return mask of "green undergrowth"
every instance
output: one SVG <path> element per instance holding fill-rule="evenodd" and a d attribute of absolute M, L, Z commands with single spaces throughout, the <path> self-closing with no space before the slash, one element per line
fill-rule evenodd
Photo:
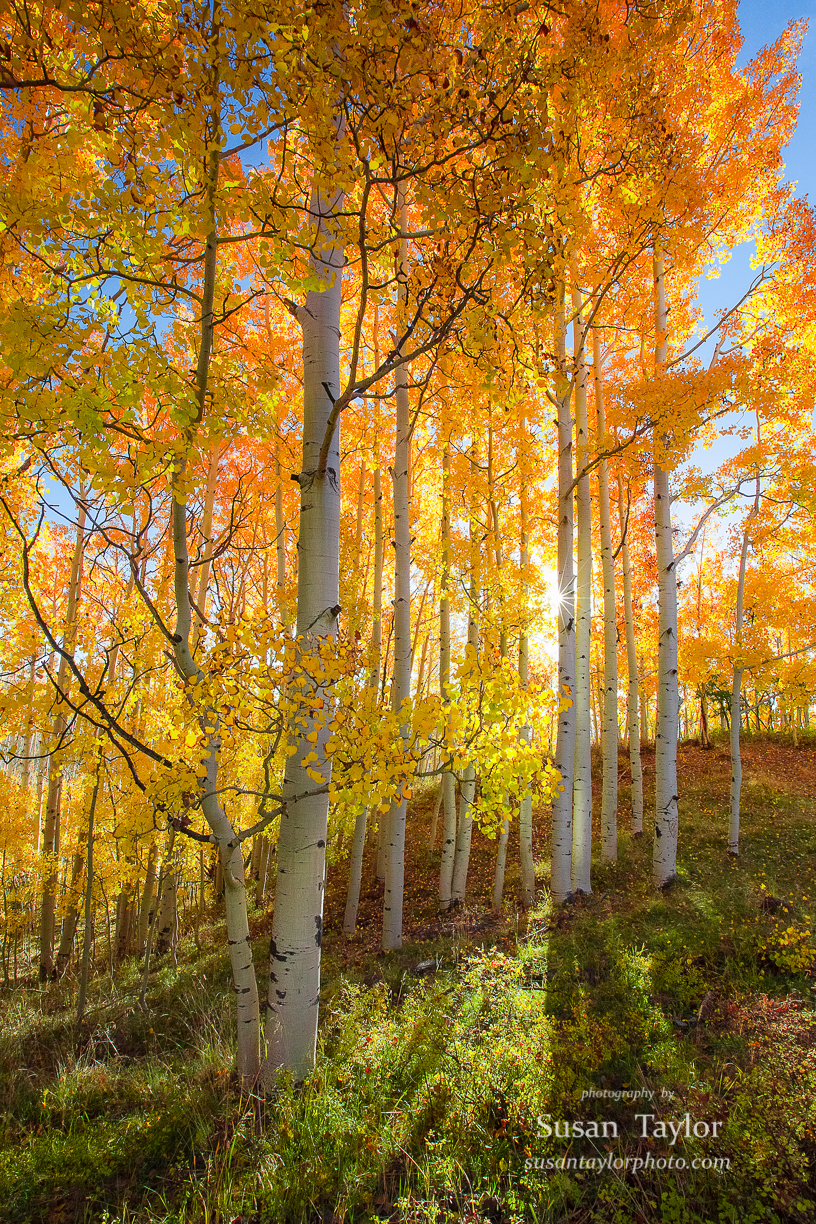
<path fill-rule="evenodd" d="M 691 781 L 685 791 L 678 881 L 663 894 L 648 884 L 650 845 L 623 834 L 618 865 L 596 865 L 594 894 L 556 913 L 543 904 L 519 931 L 509 920 L 484 941 L 464 936 L 404 948 L 397 957 L 364 959 L 340 973 L 341 938 L 328 939 L 318 1067 L 299 1089 L 284 1081 L 273 1099 L 242 1095 L 231 1071 L 234 1036 L 226 960 L 185 945 L 176 965 L 161 965 L 141 1011 L 137 965 L 95 982 L 88 1023 L 78 1034 L 70 1019 L 70 983 L 43 993 L 21 989 L 3 995 L 0 1049 L 0 1219 L 16 1222 L 130 1221 L 134 1224 L 312 1224 L 378 1220 L 507 1224 L 517 1221 L 700 1224 L 804 1223 L 816 1217 L 816 1020 L 812 1000 L 811 886 L 816 853 L 811 801 L 747 787 L 741 859 L 728 861 L 721 846 L 726 812 L 715 788 Z M 204 931 L 208 947 L 220 946 L 222 928 Z M 436 972 L 412 972 L 433 957 Z"/>

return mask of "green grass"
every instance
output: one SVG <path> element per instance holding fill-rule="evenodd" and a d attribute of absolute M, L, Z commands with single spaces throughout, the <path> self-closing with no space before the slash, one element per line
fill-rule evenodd
<path fill-rule="evenodd" d="M 594 895 L 556 914 L 543 904 L 520 931 L 510 918 L 484 946 L 463 936 L 407 947 L 391 958 L 361 957 L 341 973 L 343 939 L 327 937 L 319 1066 L 300 1090 L 284 1082 L 274 1100 L 241 1097 L 233 1075 L 232 1001 L 225 958 L 184 946 L 178 964 L 159 967 L 144 1012 L 137 1011 L 138 969 L 131 963 L 116 980 L 97 979 L 85 1028 L 76 1033 L 69 1009 L 71 986 L 3 994 L 0 1087 L 5 1106 L 0 1143 L 0 1218 L 13 1222 L 127 1221 L 131 1224 L 346 1221 L 601 1222 L 605 1224 L 807 1222 L 816 1215 L 816 1017 L 812 1012 L 811 928 L 816 848 L 812 800 L 762 784 L 746 786 L 741 858 L 729 861 L 722 849 L 727 816 L 721 781 L 698 770 L 685 780 L 678 883 L 662 895 L 649 885 L 650 844 L 622 833 L 619 864 L 594 867 Z M 636 1112 L 706 1121 L 710 1134 L 671 1142 L 641 1138 Z M 591 1130 L 591 1121 L 617 1124 L 618 1137 L 558 1139 L 536 1121 L 543 1115 Z M 418 980 L 410 967 L 436 954 L 440 971 Z M 202 931 L 204 947 L 222 947 L 224 931 L 217 925 Z M 681 1170 L 659 1167 L 659 1160 L 680 1154 L 688 1166 Z M 768 914 L 760 906 L 765 893 L 788 903 Z M 625 1096 L 653 1092 L 649 1107 Z M 716 1160 L 731 1162 L 727 1173 L 709 1166 Z M 602 1173 L 585 1162 L 612 1162 Z"/>

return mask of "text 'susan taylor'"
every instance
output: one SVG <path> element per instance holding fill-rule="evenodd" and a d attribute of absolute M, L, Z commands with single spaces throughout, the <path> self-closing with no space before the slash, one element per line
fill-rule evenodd
<path fill-rule="evenodd" d="M 688 1112 L 681 1119 L 667 1120 L 659 1119 L 654 1113 L 636 1113 L 634 1117 L 634 1133 L 643 1138 L 665 1139 L 673 1146 L 678 1140 L 716 1138 L 723 1122 L 700 1119 L 694 1120 Z M 549 1113 L 537 1115 L 537 1138 L 542 1139 L 619 1138 L 619 1129 L 615 1120 L 581 1120 L 553 1119 Z"/>

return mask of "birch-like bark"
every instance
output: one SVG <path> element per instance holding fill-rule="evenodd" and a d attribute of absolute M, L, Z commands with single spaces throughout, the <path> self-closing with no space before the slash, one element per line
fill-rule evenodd
<path fill-rule="evenodd" d="M 256 908 L 261 908 L 265 900 L 269 870 L 269 866 L 272 849 L 269 837 L 263 836 L 261 845 L 255 891 L 255 902 Z"/>
<path fill-rule="evenodd" d="M 653 879 L 656 887 L 663 887 L 675 878 L 678 832 L 677 742 L 678 738 L 677 583 L 673 541 L 669 473 L 661 464 L 664 441 L 656 432 L 654 443 L 654 466 L 653 470 L 658 594 L 658 665 L 655 740 L 655 834 L 653 850 Z M 654 274 L 656 317 L 656 339 L 655 362 L 658 377 L 664 372 L 667 358 L 667 322 L 663 252 L 656 243 L 654 254 Z"/>
<path fill-rule="evenodd" d="M 730 744 L 731 760 L 731 776 L 729 806 L 729 826 L 727 850 L 729 855 L 739 856 L 740 805 L 742 776 L 740 735 L 741 727 L 741 692 L 744 669 L 741 662 L 743 647 L 742 637 L 744 614 L 744 592 L 751 524 L 758 514 L 761 488 L 761 481 L 758 474 L 756 481 L 754 502 L 743 532 L 737 590 L 734 646 L 735 660 L 731 698 Z"/>
<path fill-rule="evenodd" d="M 502 583 L 503 577 L 503 556 L 498 509 L 495 486 L 492 420 L 488 430 L 488 502 L 490 510 L 498 591 L 500 632 L 499 650 L 502 661 L 507 657 L 508 640 L 506 612 Z M 506 793 L 503 802 L 504 811 L 498 839 L 492 901 L 492 908 L 496 911 L 501 909 L 503 896 L 510 823 L 506 810 L 508 801 Z"/>
<path fill-rule="evenodd" d="M 472 836 L 473 811 L 476 783 L 476 771 L 474 763 L 468 763 L 464 769 L 461 782 L 458 827 L 452 883 L 452 903 L 456 906 L 465 902 Z M 477 442 L 474 433 L 471 449 L 471 483 L 469 517 L 470 556 L 469 560 L 470 572 L 468 643 L 471 666 L 477 666 L 479 649 L 479 607 L 480 585 L 479 565 L 480 545 L 476 515 L 476 474 L 478 466 Z"/>
<path fill-rule="evenodd" d="M 217 441 L 213 446 L 210 457 L 202 518 L 201 530 L 204 543 L 202 552 L 201 563 L 191 581 L 190 597 L 197 606 L 201 616 L 197 612 L 192 632 L 193 651 L 196 646 L 204 624 L 202 617 L 206 618 L 210 576 L 214 549 L 213 524 L 214 506 L 218 483 L 218 473 L 220 461 L 228 448 L 226 444 Z"/>
<path fill-rule="evenodd" d="M 71 880 L 66 892 L 64 913 L 60 941 L 57 953 L 55 974 L 59 980 L 64 975 L 73 954 L 75 936 L 78 926 L 83 893 L 80 886 L 85 865 L 86 837 L 78 835 L 72 867 Z M 117 904 L 116 930 L 117 934 L 117 961 L 121 961 L 129 948 L 130 925 L 132 918 L 132 886 L 125 885 L 122 889 Z M 106 687 L 109 693 L 116 684 L 121 640 L 115 640 L 107 660 Z M 122 602 L 123 607 L 127 606 L 135 585 L 132 576 L 126 586 Z M 97 733 L 96 750 L 99 753 L 99 737 Z"/>
<path fill-rule="evenodd" d="M 326 725 L 315 716 L 315 698 L 328 703 L 328 694 L 304 680 L 298 709 L 290 730 L 289 745 L 296 750 L 287 759 L 284 784 L 285 805 L 277 848 L 277 872 L 273 928 L 271 942 L 264 1079 L 271 1088 L 281 1067 L 301 1082 L 314 1065 L 317 1036 L 328 814 L 327 788 L 331 775 L 331 762 L 325 758 Z M 339 425 L 329 440 L 325 468 L 321 470 L 320 459 L 334 401 L 340 390 L 339 350 L 343 247 L 337 236 L 335 220 L 343 204 L 344 193 L 314 181 L 309 208 L 315 233 L 311 259 L 312 271 L 326 288 L 307 293 L 305 307 L 297 311 L 303 334 L 303 426 L 300 528 L 298 542 L 298 587 L 297 630 L 308 659 L 309 644 L 336 635 L 339 610 L 340 450 Z M 316 784 L 303 760 L 315 750 L 319 760 L 310 767 L 322 780 Z M 335 136 L 339 147 L 343 133 L 343 119 L 337 115 Z M 306 736 L 317 732 L 316 746 Z"/>
<path fill-rule="evenodd" d="M 649 743 L 649 731 L 648 694 L 645 689 L 639 689 L 640 729 L 641 743 Z M 642 678 L 645 674 L 642 652 L 639 657 L 638 675 Z"/>
<path fill-rule="evenodd" d="M 130 953 L 130 943 L 135 893 L 135 886 L 133 882 L 128 882 L 123 885 L 118 898 L 116 920 L 116 962 L 122 962 Z"/>
<path fill-rule="evenodd" d="M 177 854 L 175 845 L 177 833 L 172 829 L 169 834 L 162 870 L 163 886 L 157 902 L 154 945 L 156 955 L 160 956 L 166 954 L 175 944 L 177 936 L 177 893 L 178 887 Z"/>
<path fill-rule="evenodd" d="M 29 663 L 29 687 L 30 693 L 29 697 L 22 757 L 21 774 L 21 790 L 24 803 L 28 809 L 28 794 L 30 787 L 31 755 L 33 736 L 33 710 L 36 685 L 36 677 L 35 673 L 37 654 L 33 653 Z"/>
<path fill-rule="evenodd" d="M 83 941 L 76 1021 L 78 1026 L 82 1023 L 85 1010 L 89 980 L 91 951 L 94 935 L 93 923 L 94 837 L 95 814 L 101 775 L 101 757 L 97 762 L 92 794 L 89 808 L 86 843 L 86 874 Z"/>
<path fill-rule="evenodd" d="M 372 651 L 374 655 L 378 689 L 385 679 L 384 668 L 387 664 L 387 654 L 384 662 L 382 651 L 382 617 L 384 542 L 381 472 L 378 449 L 374 478 L 374 569 L 372 623 Z M 386 858 L 386 835 L 387 815 L 381 812 L 378 822 L 376 845 L 376 879 L 384 883 Z M 390 626 L 388 642 L 390 646 Z"/>
<path fill-rule="evenodd" d="M 617 614 L 616 609 L 615 574 L 612 544 L 608 468 L 604 458 L 598 466 L 599 510 L 603 583 L 604 650 L 602 727 L 602 750 L 603 764 L 601 828 L 601 856 L 604 861 L 617 861 L 618 746 Z M 593 329 L 593 363 L 597 417 L 598 446 L 606 450 L 606 427 L 603 376 L 599 330 L 597 324 Z"/>
<path fill-rule="evenodd" d="M 52 730 L 53 747 L 49 759 L 45 818 L 42 829 L 41 853 L 47 857 L 46 875 L 44 880 L 40 916 L 39 979 L 44 982 L 55 974 L 54 951 L 56 900 L 58 876 L 63 755 L 59 747 L 68 727 L 68 717 L 61 698 L 58 694 Z M 73 652 L 76 634 L 76 620 L 81 588 L 86 514 L 83 489 L 80 494 L 76 536 L 67 594 L 63 636 L 63 649 L 69 654 Z M 58 693 L 67 695 L 70 685 L 70 672 L 67 660 L 63 655 L 60 661 L 57 680 Z"/>
<path fill-rule="evenodd" d="M 142 892 L 139 915 L 137 955 L 142 955 L 146 947 L 148 933 L 150 925 L 150 917 L 153 904 L 156 881 L 156 871 L 157 849 L 154 841 L 149 849 L 144 886 Z"/>
<path fill-rule="evenodd" d="M 527 630 L 529 591 L 528 571 L 529 567 L 529 520 L 524 457 L 519 455 L 522 477 L 520 496 L 521 533 L 520 538 L 520 567 L 522 586 L 522 622 L 519 639 L 519 676 L 521 684 L 526 689 L 529 678 L 529 640 Z M 535 868 L 532 841 L 532 795 L 528 789 L 521 799 L 519 810 L 519 826 L 521 881 L 521 904 L 526 909 L 532 907 L 535 897 Z M 526 743 L 530 742 L 532 732 L 530 725 L 525 725 L 520 732 Z M 522 436 L 525 431 L 525 422 L 522 422 Z"/>
<path fill-rule="evenodd" d="M 450 515 L 451 511 L 450 438 L 444 434 L 447 422 L 443 420 L 442 461 L 442 501 L 441 534 L 442 568 L 440 584 L 440 642 L 439 673 L 440 695 L 444 703 L 450 701 L 451 655 L 450 598 L 449 591 L 451 578 L 450 571 L 451 549 Z M 443 828 L 439 883 L 439 909 L 446 912 L 452 904 L 452 885 L 455 856 L 457 826 L 455 780 L 453 772 L 448 768 L 441 775 L 441 788 L 443 811 Z"/>
<path fill-rule="evenodd" d="M 638 658 L 636 647 L 631 576 L 628 543 L 628 526 L 625 520 L 621 482 L 618 478 L 618 499 L 622 538 L 621 550 L 624 599 L 624 615 L 627 657 L 628 684 L 627 691 L 627 732 L 631 779 L 632 833 L 636 836 L 643 835 L 643 780 L 640 749 L 641 737 L 641 721 L 639 715 Z"/>
<path fill-rule="evenodd" d="M 354 577 L 354 590 L 355 610 L 353 620 L 355 630 L 361 627 L 357 609 L 361 603 L 365 601 L 367 581 L 362 581 L 359 568 L 362 558 L 362 540 L 365 499 L 366 472 L 365 463 L 361 461 L 358 482 L 354 547 L 352 562 L 352 573 Z"/>
<path fill-rule="evenodd" d="M 556 743 L 555 766 L 561 778 L 552 805 L 551 894 L 556 905 L 565 902 L 571 896 L 571 861 L 573 837 L 573 774 L 575 750 L 576 709 L 575 705 L 576 685 L 575 605 L 573 523 L 573 438 L 571 408 L 571 386 L 566 371 L 566 353 L 564 283 L 557 283 L 554 319 L 558 437 L 558 696 L 564 708 L 559 711 Z"/>
<path fill-rule="evenodd" d="M 363 808 L 356 817 L 351 849 L 349 859 L 349 882 L 344 917 L 343 930 L 346 935 L 353 935 L 356 929 L 357 917 L 361 887 L 363 862 L 367 824 L 367 809 Z"/>
<path fill-rule="evenodd" d="M 194 648 L 190 596 L 190 563 L 187 530 L 186 457 L 204 415 L 214 339 L 214 303 L 218 245 L 216 204 L 222 135 L 219 101 L 219 59 L 214 56 L 212 90 L 215 101 L 208 118 L 205 189 L 205 203 L 208 226 L 204 252 L 199 347 L 195 378 L 197 415 L 185 439 L 186 448 L 175 465 L 172 492 L 171 528 L 174 557 L 174 590 L 176 621 L 173 643 L 176 664 L 185 681 L 195 683 L 205 678 L 192 653 Z M 206 740 L 203 761 L 207 771 L 201 781 L 200 806 L 218 849 L 224 879 L 227 934 L 237 1005 L 237 1068 L 245 1086 L 256 1082 L 259 1068 L 259 1000 L 249 932 L 242 845 L 218 798 L 221 755 L 220 721 L 215 710 L 204 710 L 198 722 Z M 220 35 L 218 6 L 213 7 L 212 46 L 217 48 Z M 171 868 L 169 884 L 175 891 L 176 875 Z"/>
<path fill-rule="evenodd" d="M 383 547 L 379 455 L 377 455 L 374 484 L 375 503 L 374 514 L 374 532 L 375 542 L 373 612 L 371 642 L 372 664 L 369 683 L 375 697 L 379 687 L 382 637 L 382 589 Z M 349 866 L 349 881 L 343 928 L 346 935 L 355 934 L 362 878 L 363 862 L 367 828 L 368 810 L 364 807 L 356 816 Z"/>
<path fill-rule="evenodd" d="M 394 665 L 391 692 L 392 711 L 399 713 L 411 694 L 411 669 L 412 659 L 410 581 L 411 543 L 409 508 L 410 425 L 410 405 L 407 382 L 407 367 L 401 363 L 395 373 L 396 397 L 396 435 L 393 477 L 395 595 L 394 604 Z M 386 858 L 383 928 L 383 951 L 392 951 L 402 946 L 402 929 L 407 799 L 392 803 L 388 818 L 388 850 Z M 404 191 L 401 187 L 399 203 L 400 230 L 403 236 L 399 243 L 398 299 L 401 334 L 407 299 L 408 250 L 407 241 L 407 207 Z M 407 724 L 400 727 L 403 751 L 408 743 L 410 728 Z"/>
<path fill-rule="evenodd" d="M 55 977 L 59 980 L 65 974 L 73 952 L 74 941 L 79 920 L 79 912 L 83 894 L 81 887 L 83 873 L 85 866 L 85 854 L 86 838 L 80 835 L 73 857 L 70 882 L 65 891 L 65 909 L 55 963 Z"/>
<path fill-rule="evenodd" d="M 592 795 L 591 759 L 592 715 L 591 618 L 592 584 L 592 525 L 589 475 L 585 471 L 589 456 L 589 442 L 586 365 L 584 356 L 585 336 L 575 262 L 573 261 L 571 283 L 573 322 L 573 349 L 576 428 L 576 466 L 578 474 L 575 496 L 577 546 L 576 567 L 576 658 L 575 737 L 571 882 L 573 891 L 591 892 Z"/>

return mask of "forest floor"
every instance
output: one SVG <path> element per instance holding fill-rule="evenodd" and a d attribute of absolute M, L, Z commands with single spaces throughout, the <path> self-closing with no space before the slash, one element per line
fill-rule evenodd
<path fill-rule="evenodd" d="M 272 1101 L 241 1094 L 232 1071 L 234 1019 L 223 923 L 215 906 L 198 950 L 189 939 L 154 968 L 145 1012 L 137 1008 L 140 966 L 129 960 L 111 976 L 100 963 L 83 1029 L 73 1023 L 74 980 L 41 989 L 29 981 L 0 992 L 0 1222 L 133 1224 L 336 1224 L 380 1220 L 428 1224 L 588 1223 L 803 1224 L 816 1219 L 816 960 L 816 741 L 763 737 L 745 742 L 741 856 L 735 861 L 724 854 L 730 770 L 727 748 L 680 750 L 681 828 L 677 884 L 661 893 L 650 884 L 651 839 L 626 832 L 629 777 L 622 754 L 619 863 L 593 866 L 593 894 L 555 912 L 545 900 L 526 915 L 518 906 L 518 846 L 511 835 L 504 909 L 490 913 L 495 843 L 475 833 L 467 907 L 443 917 L 436 910 L 437 859 L 427 846 L 435 795 L 420 795 L 410 809 L 403 950 L 386 956 L 378 952 L 382 897 L 367 859 L 358 933 L 351 941 L 341 934 L 347 867 L 342 860 L 330 868 L 326 907 L 319 1067 L 301 1089 L 285 1083 Z M 535 815 L 540 886 L 547 885 L 548 813 Z M 270 915 L 255 912 L 251 920 L 262 979 Z M 654 757 L 646 752 L 646 794 L 651 793 Z"/>

